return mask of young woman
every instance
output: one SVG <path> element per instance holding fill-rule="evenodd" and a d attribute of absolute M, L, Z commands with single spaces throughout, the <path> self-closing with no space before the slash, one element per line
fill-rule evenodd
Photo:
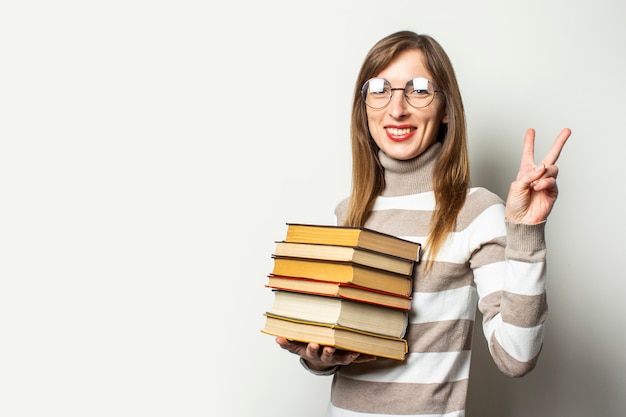
<path fill-rule="evenodd" d="M 571 131 L 563 128 L 548 154 L 536 165 L 534 161 L 534 130 L 526 131 L 520 168 L 516 180 L 511 184 L 506 204 L 497 196 L 484 188 L 471 188 L 463 104 L 452 65 L 446 53 L 432 37 L 403 30 L 383 38 L 367 54 L 357 80 L 353 105 L 351 126 L 353 167 L 351 195 L 336 207 L 337 224 L 366 227 L 422 243 L 425 250 L 424 257 L 414 276 L 413 302 L 407 336 L 409 352 L 405 361 L 376 358 L 313 343 L 307 344 L 276 338 L 281 347 L 300 356 L 301 363 L 314 374 L 334 375 L 328 416 L 404 415 L 460 417 L 465 415 L 471 348 L 471 340 L 477 305 L 483 315 L 483 328 L 493 360 L 505 374 L 521 377 L 534 368 L 542 346 L 547 309 L 545 289 L 545 256 L 544 225 L 558 195 L 556 161 Z"/>

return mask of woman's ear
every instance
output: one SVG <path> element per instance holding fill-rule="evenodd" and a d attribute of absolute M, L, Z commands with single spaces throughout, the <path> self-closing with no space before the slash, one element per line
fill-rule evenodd
<path fill-rule="evenodd" d="M 447 124 L 449 123 L 448 110 L 448 105 L 447 101 L 445 101 L 441 104 L 441 108 L 443 111 L 443 115 L 441 121 L 442 124 Z"/>

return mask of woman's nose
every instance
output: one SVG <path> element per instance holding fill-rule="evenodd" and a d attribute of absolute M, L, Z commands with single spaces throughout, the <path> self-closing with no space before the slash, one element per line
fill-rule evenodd
<path fill-rule="evenodd" d="M 403 117 L 407 115 L 407 108 L 408 104 L 402 91 L 395 91 L 391 99 L 389 109 L 389 115 L 397 119 Z"/>

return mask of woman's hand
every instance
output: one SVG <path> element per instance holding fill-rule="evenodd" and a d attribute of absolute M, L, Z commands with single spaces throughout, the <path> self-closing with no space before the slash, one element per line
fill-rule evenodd
<path fill-rule="evenodd" d="M 540 163 L 535 166 L 534 159 L 534 149 L 535 133 L 534 129 L 528 129 L 525 136 L 521 162 L 517 178 L 511 184 L 506 204 L 506 219 L 515 223 L 536 224 L 546 220 L 558 196 L 558 190 L 556 179 L 559 170 L 555 164 L 565 143 L 571 134 L 571 129 L 565 128 L 560 132 L 550 150 Z"/>
<path fill-rule="evenodd" d="M 341 350 L 330 346 L 322 346 L 316 343 L 306 343 L 291 341 L 282 337 L 277 337 L 276 342 L 283 348 L 297 355 L 304 359 L 311 370 L 318 371 L 324 371 L 332 368 L 338 365 L 346 365 L 353 363 L 368 362 L 376 359 L 376 356 Z"/>

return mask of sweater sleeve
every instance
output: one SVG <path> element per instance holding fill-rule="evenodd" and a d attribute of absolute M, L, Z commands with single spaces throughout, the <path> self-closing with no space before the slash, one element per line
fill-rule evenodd
<path fill-rule="evenodd" d="M 483 315 L 483 331 L 488 342 L 490 354 L 499 369 L 508 376 L 521 377 L 534 369 L 543 343 L 544 333 L 544 325 L 547 316 L 546 287 L 546 249 L 544 237 L 545 222 L 535 225 L 515 224 L 502 220 L 504 224 L 505 236 L 495 237 L 480 247 L 473 257 L 479 259 L 487 253 L 492 262 L 476 262 L 477 266 L 473 271 L 479 297 L 478 307 Z"/>

